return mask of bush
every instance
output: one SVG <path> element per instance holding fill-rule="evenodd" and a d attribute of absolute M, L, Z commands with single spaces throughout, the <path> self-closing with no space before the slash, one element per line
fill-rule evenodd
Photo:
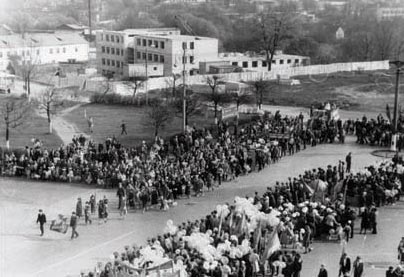
<path fill-rule="evenodd" d="M 121 95 L 114 93 L 107 94 L 101 93 L 94 93 L 90 98 L 90 102 L 93 103 L 97 104 L 116 105 L 123 105 L 130 106 L 128 105 L 140 106 L 145 105 L 146 102 L 144 97 L 135 97 L 127 95 Z"/>

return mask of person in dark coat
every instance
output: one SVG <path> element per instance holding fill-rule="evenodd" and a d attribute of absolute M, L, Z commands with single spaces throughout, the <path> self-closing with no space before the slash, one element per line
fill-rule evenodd
<path fill-rule="evenodd" d="M 397 277 L 394 272 L 394 267 L 392 266 L 391 265 L 387 271 L 386 270 L 386 275 L 384 276 L 389 277 Z"/>
<path fill-rule="evenodd" d="M 352 156 L 351 152 L 350 151 L 346 157 L 345 162 L 346 160 L 346 171 L 348 174 L 351 170 Z"/>
<path fill-rule="evenodd" d="M 44 225 L 46 222 L 46 215 L 44 214 L 42 209 L 39 209 L 39 211 L 37 219 L 37 223 L 41 224 L 40 225 L 40 226 L 41 235 L 39 236 L 43 236 L 44 234 Z"/>
<path fill-rule="evenodd" d="M 299 253 L 297 253 L 294 258 L 293 265 L 293 277 L 300 277 L 300 273 L 302 269 L 302 261 L 301 257 Z"/>
<path fill-rule="evenodd" d="M 377 234 L 377 210 L 376 208 L 372 208 L 372 209 L 369 216 L 369 224 L 372 229 L 372 234 Z"/>
<path fill-rule="evenodd" d="M 76 215 L 79 219 L 80 218 L 83 216 L 83 207 L 81 198 L 78 198 L 78 200 L 76 206 Z"/>
<path fill-rule="evenodd" d="M 353 271 L 354 277 L 361 277 L 363 275 L 364 267 L 363 261 L 361 259 L 359 255 L 354 262 L 353 265 Z"/>
<path fill-rule="evenodd" d="M 72 232 L 71 239 L 73 240 L 74 238 L 78 238 L 79 235 L 76 229 L 77 229 L 78 218 L 75 212 L 72 212 L 72 215 L 70 221 L 70 227 L 72 228 Z"/>
<path fill-rule="evenodd" d="M 369 213 L 367 208 L 364 208 L 364 210 L 361 215 L 362 219 L 361 221 L 361 225 L 360 234 L 361 234 L 363 230 L 365 235 L 366 233 L 366 232 L 369 227 Z"/>
<path fill-rule="evenodd" d="M 338 276 L 342 276 L 341 275 L 345 277 L 348 276 L 350 276 L 351 268 L 351 261 L 349 256 L 344 252 L 341 257 L 339 263 L 340 267 Z"/>
<path fill-rule="evenodd" d="M 328 273 L 326 269 L 324 264 L 322 264 L 319 271 L 318 277 L 328 277 Z"/>

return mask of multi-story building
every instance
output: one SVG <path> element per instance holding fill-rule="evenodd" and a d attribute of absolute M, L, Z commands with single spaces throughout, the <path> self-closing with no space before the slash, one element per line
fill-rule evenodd
<path fill-rule="evenodd" d="M 379 7 L 378 9 L 377 7 L 376 16 L 378 21 L 385 20 L 392 20 L 396 18 L 403 18 L 404 16 L 404 7 Z"/>
<path fill-rule="evenodd" d="M 184 68 L 189 75 L 197 74 L 199 70 L 199 62 L 210 60 L 217 59 L 218 55 L 218 39 L 195 36 L 187 36 L 181 35 L 179 30 L 175 28 L 157 28 L 155 29 L 131 29 L 118 32 L 108 31 L 97 32 L 97 59 L 99 72 L 105 75 L 112 75 L 116 78 L 123 78 L 139 76 L 169 76 L 173 74 L 181 74 Z"/>
<path fill-rule="evenodd" d="M 29 33 L 22 36 L 21 34 L 1 35 L 0 38 L 0 70 L 6 70 L 10 63 L 10 59 L 14 56 L 22 63 L 29 63 L 37 65 L 54 64 L 61 62 L 88 61 L 89 49 L 89 44 L 83 37 L 75 33 Z"/>

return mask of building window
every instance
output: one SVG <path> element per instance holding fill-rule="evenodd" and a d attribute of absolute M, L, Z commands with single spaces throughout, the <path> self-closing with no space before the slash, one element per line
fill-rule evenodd
<path fill-rule="evenodd" d="M 182 58 L 182 63 L 185 64 L 187 63 L 187 58 L 188 57 L 184 56 Z"/>
<path fill-rule="evenodd" d="M 149 53 L 148 56 L 148 61 L 152 61 L 153 59 L 153 55 Z"/>
<path fill-rule="evenodd" d="M 146 39 L 144 39 L 143 38 L 142 43 L 145 48 L 147 43 L 146 40 Z"/>
<path fill-rule="evenodd" d="M 141 59 L 141 53 L 140 52 L 136 52 L 137 59 Z"/>
<path fill-rule="evenodd" d="M 63 47 L 63 53 L 66 53 L 66 49 L 67 48 Z"/>
<path fill-rule="evenodd" d="M 187 42 L 183 42 L 182 45 L 182 49 L 187 49 Z"/>
<path fill-rule="evenodd" d="M 110 60 L 109 59 L 105 60 L 107 61 L 107 66 L 110 66 Z"/>
<path fill-rule="evenodd" d="M 267 67 L 267 62 L 266 61 L 262 61 L 262 67 Z"/>
<path fill-rule="evenodd" d="M 299 59 L 295 59 L 295 63 L 298 64 L 299 63 Z"/>
<path fill-rule="evenodd" d="M 156 54 L 154 54 L 154 62 L 158 62 L 159 60 L 159 56 Z"/>
<path fill-rule="evenodd" d="M 140 46 L 141 46 L 141 39 L 139 38 L 137 38 L 137 45 Z"/>
<path fill-rule="evenodd" d="M 153 67 L 153 70 L 156 71 L 157 69 L 157 67 Z"/>
<path fill-rule="evenodd" d="M 142 53 L 142 59 L 145 60 L 146 60 L 146 53 Z"/>
<path fill-rule="evenodd" d="M 101 52 L 104 53 L 105 53 L 105 46 L 102 46 L 101 48 Z"/>
<path fill-rule="evenodd" d="M 289 65 L 291 63 L 291 59 L 288 59 L 287 62 Z"/>
<path fill-rule="evenodd" d="M 157 48 L 158 48 L 159 44 L 158 41 L 155 40 L 154 43 L 154 47 Z"/>
<path fill-rule="evenodd" d="M 162 55 L 160 55 L 160 62 L 163 63 L 164 63 L 164 56 Z"/>
<path fill-rule="evenodd" d="M 121 49 L 121 56 L 124 56 L 124 49 Z"/>
<path fill-rule="evenodd" d="M 115 36 L 113 35 L 111 35 L 111 42 L 115 42 Z"/>
<path fill-rule="evenodd" d="M 256 61 L 252 61 L 252 67 L 254 68 L 258 67 L 258 62 Z"/>
<path fill-rule="evenodd" d="M 121 43 L 124 43 L 124 38 L 125 37 L 121 36 Z"/>
<path fill-rule="evenodd" d="M 102 58 L 102 65 L 105 65 L 105 58 Z"/>
<path fill-rule="evenodd" d="M 194 49 L 194 42 L 190 42 L 190 49 Z"/>
<path fill-rule="evenodd" d="M 190 63 L 193 64 L 194 62 L 194 56 L 190 56 Z"/>
<path fill-rule="evenodd" d="M 104 37 L 104 35 L 102 34 L 100 34 L 101 41 L 103 41 Z"/>
<path fill-rule="evenodd" d="M 115 53 L 115 48 L 112 47 L 111 50 L 111 54 L 114 55 Z"/>
<path fill-rule="evenodd" d="M 56 48 L 56 53 L 60 53 L 60 49 L 58 48 Z"/>
<path fill-rule="evenodd" d="M 114 66 L 115 66 L 115 60 L 111 60 L 111 65 Z"/>
<path fill-rule="evenodd" d="M 153 42 L 152 40 L 148 40 L 148 45 L 149 47 L 152 46 Z"/>
<path fill-rule="evenodd" d="M 284 60 L 280 60 L 280 64 L 284 64 Z"/>
<path fill-rule="evenodd" d="M 53 48 L 50 48 L 49 51 L 50 54 L 53 54 Z M 23 51 L 23 53 L 24 53 L 24 52 Z"/>
<path fill-rule="evenodd" d="M 78 52 L 78 48 L 76 46 L 75 51 L 76 52 Z"/>
<path fill-rule="evenodd" d="M 4 57 L 3 56 L 3 52 L 0 52 L 0 58 Z"/>
<path fill-rule="evenodd" d="M 118 36 L 116 36 L 116 42 L 119 43 L 120 41 L 120 37 Z"/>
<path fill-rule="evenodd" d="M 120 49 L 118 48 L 116 48 L 116 55 L 118 55 L 119 57 L 120 53 Z"/>
<path fill-rule="evenodd" d="M 242 66 L 243 68 L 247 68 L 248 66 L 248 61 L 244 61 L 243 63 L 242 61 Z"/>
<path fill-rule="evenodd" d="M 110 35 L 106 34 L 106 41 L 109 41 L 109 36 Z"/>
<path fill-rule="evenodd" d="M 277 63 L 276 60 L 272 60 L 272 64 L 276 64 Z"/>
<path fill-rule="evenodd" d="M 232 62 L 232 66 L 238 66 L 238 62 Z"/>
<path fill-rule="evenodd" d="M 40 54 L 40 50 L 38 48 L 36 51 L 37 56 L 38 55 Z M 9 56 L 9 51 L 8 54 Z"/>
<path fill-rule="evenodd" d="M 109 54 L 110 54 L 110 48 L 108 47 L 106 47 L 106 53 Z"/>
<path fill-rule="evenodd" d="M 165 48 L 165 44 L 164 41 L 161 41 L 160 44 L 160 48 L 163 49 Z"/>

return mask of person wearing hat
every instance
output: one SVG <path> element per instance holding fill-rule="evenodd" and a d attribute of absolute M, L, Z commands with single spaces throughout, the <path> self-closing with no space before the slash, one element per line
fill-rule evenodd
<path fill-rule="evenodd" d="M 76 204 L 76 216 L 79 218 L 81 218 L 83 214 L 83 210 L 82 201 L 80 197 L 79 197 Z"/>
<path fill-rule="evenodd" d="M 72 229 L 72 233 L 71 237 L 72 241 L 73 239 L 78 237 L 79 235 L 76 229 L 77 229 L 77 223 L 78 219 L 76 213 L 74 212 L 72 212 L 72 215 L 70 221 L 70 226 Z"/>
<path fill-rule="evenodd" d="M 44 234 L 44 225 L 46 222 L 46 215 L 44 214 L 42 209 L 39 209 L 39 211 L 37 219 L 37 225 L 38 223 L 40 224 L 40 228 L 41 234 L 40 236 L 43 236 Z"/>
<path fill-rule="evenodd" d="M 340 267 L 338 276 L 342 276 L 341 275 L 344 277 L 350 276 L 351 270 L 351 260 L 349 256 L 348 256 L 346 252 L 344 252 L 341 257 L 339 263 Z"/>
<path fill-rule="evenodd" d="M 394 268 L 393 266 L 389 266 L 388 270 L 386 271 L 386 275 L 384 276 L 389 277 L 397 277 L 397 276 L 394 272 Z"/>

